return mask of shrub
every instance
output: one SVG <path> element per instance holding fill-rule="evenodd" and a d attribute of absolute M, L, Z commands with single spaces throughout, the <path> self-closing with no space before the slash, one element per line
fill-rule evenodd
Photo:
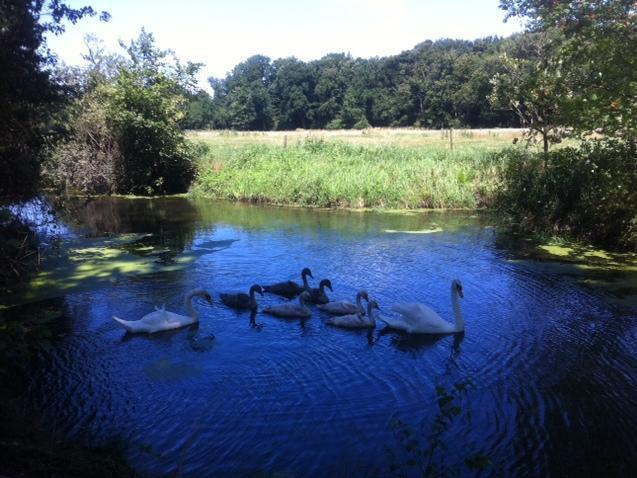
<path fill-rule="evenodd" d="M 104 94 L 99 90 L 89 93 L 72 105 L 70 113 L 71 120 L 70 124 L 71 130 L 69 137 L 54 150 L 52 160 L 45 164 L 44 172 L 46 177 L 56 185 L 89 193 L 103 194 L 117 192 L 119 179 L 125 175 L 120 147 L 116 135 L 108 121 L 104 105 L 105 101 Z"/>
<path fill-rule="evenodd" d="M 525 227 L 551 232 L 565 232 L 609 246 L 637 249 L 637 235 L 635 231 L 637 212 L 637 155 L 633 144 L 615 140 L 584 141 L 579 148 L 567 147 L 544 154 L 510 149 L 500 153 L 508 160 L 504 175 L 504 186 L 498 197 L 498 205 L 508 212 Z"/>
<path fill-rule="evenodd" d="M 64 185 L 86 193 L 116 193 L 149 195 L 182 192 L 187 190 L 194 175 L 197 149 L 187 142 L 179 124 L 183 116 L 183 97 L 176 82 L 160 73 L 139 72 L 122 69 L 119 75 L 112 84 L 100 84 L 92 91 L 87 93 L 72 106 L 69 139 L 55 149 L 52 160 L 47 169 L 49 179 L 58 186 Z"/>

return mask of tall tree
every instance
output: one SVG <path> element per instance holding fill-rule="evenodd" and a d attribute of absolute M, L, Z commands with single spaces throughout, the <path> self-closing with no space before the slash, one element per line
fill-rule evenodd
<path fill-rule="evenodd" d="M 556 32 L 538 32 L 515 38 L 511 43 L 508 53 L 504 53 L 500 59 L 500 69 L 492 79 L 493 89 L 489 98 L 494 108 L 508 109 L 517 115 L 522 125 L 529 128 L 528 138 L 532 140 L 539 136 L 546 154 L 551 143 L 558 142 L 561 138 L 565 121 L 562 104 L 567 91 L 565 87 L 559 57 L 554 53 Z"/>
<path fill-rule="evenodd" d="M 62 98 L 60 88 L 53 81 L 48 67 L 54 62 L 54 58 L 46 48 L 45 36 L 47 32 L 58 34 L 64 31 L 63 21 L 67 20 L 74 24 L 83 17 L 97 15 L 96 11 L 90 7 L 73 8 L 59 0 L 0 0 L 0 87 L 0 173 L 0 196 L 13 195 L 31 195 L 37 190 L 44 145 L 49 140 L 52 115 Z M 102 12 L 99 16 L 104 20 L 108 20 L 108 14 Z"/>
<path fill-rule="evenodd" d="M 542 0 L 501 0 L 500 5 L 511 16 L 526 17 L 529 21 L 529 28 L 536 31 L 558 30 L 564 38 L 559 47 L 559 60 L 563 74 L 563 83 L 569 92 L 561 98 L 565 124 L 583 133 L 598 132 L 627 139 L 633 143 L 637 141 L 637 82 L 634 77 L 637 67 L 637 5 L 634 0 L 580 0 L 576 1 L 556 0 L 549 2 Z"/>

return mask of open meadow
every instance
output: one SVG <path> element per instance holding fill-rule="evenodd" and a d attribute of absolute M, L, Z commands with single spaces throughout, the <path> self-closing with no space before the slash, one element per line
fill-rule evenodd
<path fill-rule="evenodd" d="M 425 208 L 472 208 L 489 206 L 501 176 L 502 160 L 496 153 L 518 142 L 524 131 L 515 129 L 439 130 L 374 128 L 364 130 L 260 132 L 199 131 L 190 133 L 190 138 L 206 145 L 207 152 L 199 166 L 199 175 L 192 189 L 193 193 L 213 198 L 257 202 L 322 207 L 383 208 L 402 209 Z"/>
<path fill-rule="evenodd" d="M 499 149 L 511 145 L 515 138 L 521 138 L 526 129 L 509 128 L 436 130 L 413 128 L 368 128 L 360 130 L 308 130 L 280 131 L 247 131 L 213 130 L 190 131 L 188 136 L 192 139 L 202 141 L 212 146 L 236 146 L 262 144 L 283 146 L 287 140 L 287 145 L 297 145 L 309 139 L 317 140 L 344 142 L 350 144 L 367 146 L 434 147 L 450 149 L 453 142 L 453 148 L 464 148 Z"/>

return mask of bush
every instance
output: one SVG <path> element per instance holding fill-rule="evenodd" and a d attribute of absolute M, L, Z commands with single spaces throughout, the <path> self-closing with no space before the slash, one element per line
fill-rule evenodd
<path fill-rule="evenodd" d="M 95 91 L 88 93 L 70 108 L 70 136 L 54 150 L 52 160 L 45 164 L 44 171 L 46 177 L 55 185 L 87 193 L 104 194 L 116 192 L 121 179 L 125 174 L 119 142 L 108 121 L 104 105 L 107 98 L 100 88 Z"/>
<path fill-rule="evenodd" d="M 637 156 L 634 145 L 616 140 L 598 140 L 583 142 L 579 148 L 564 148 L 544 154 L 510 149 L 500 153 L 506 160 L 507 166 L 504 173 L 504 186 L 498 197 L 498 205 L 509 213 L 525 227 L 548 232 L 566 233 L 612 247 L 637 249 Z"/>
<path fill-rule="evenodd" d="M 69 139 L 55 149 L 52 160 L 47 168 L 48 177 L 56 186 L 65 186 L 86 193 L 96 194 L 113 193 L 148 195 L 182 192 L 187 190 L 194 175 L 195 167 L 196 148 L 187 142 L 179 124 L 183 116 L 183 106 L 184 98 L 175 82 L 160 73 L 137 72 L 123 69 L 112 84 L 102 84 L 86 94 L 72 106 Z"/>

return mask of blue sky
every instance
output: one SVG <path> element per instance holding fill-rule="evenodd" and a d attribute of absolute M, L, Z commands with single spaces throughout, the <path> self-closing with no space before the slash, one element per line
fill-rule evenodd
<path fill-rule="evenodd" d="M 272 58 L 294 56 L 303 60 L 313 60 L 331 52 L 347 52 L 356 57 L 386 56 L 404 51 L 427 39 L 450 38 L 473 39 L 490 35 L 506 36 L 523 28 L 515 21 L 503 22 L 505 13 L 498 8 L 498 0 L 319 0 L 308 2 L 300 0 L 263 1 L 249 0 L 219 1 L 175 0 L 69 0 L 69 4 L 76 6 L 88 4 L 99 10 L 109 11 L 113 18 L 106 24 L 90 18 L 70 26 L 65 34 L 49 39 L 49 46 L 64 61 L 71 64 L 80 64 L 84 35 L 91 33 L 102 39 L 110 49 L 116 50 L 118 39 L 128 40 L 137 36 L 142 26 L 153 33 L 160 48 L 172 48 L 180 59 L 206 63 L 201 75 L 202 84 L 208 76 L 222 77 L 238 63 L 255 54 L 263 54 Z"/>

